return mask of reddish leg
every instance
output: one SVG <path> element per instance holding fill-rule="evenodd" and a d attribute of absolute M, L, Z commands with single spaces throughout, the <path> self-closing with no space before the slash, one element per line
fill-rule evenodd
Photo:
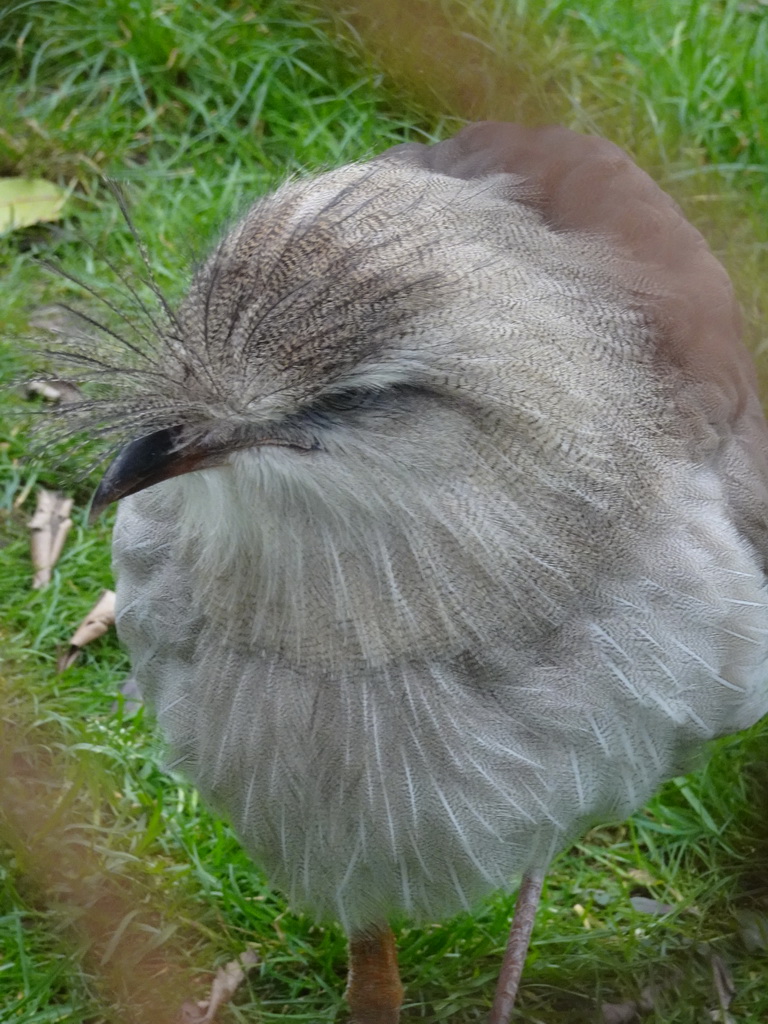
<path fill-rule="evenodd" d="M 540 899 L 544 876 L 542 872 L 529 872 L 523 877 L 518 894 L 506 949 L 488 1024 L 509 1024 L 529 944 L 537 907 Z"/>
<path fill-rule="evenodd" d="M 397 1024 L 403 997 L 403 988 L 400 981 L 394 936 L 390 928 L 386 926 L 378 930 L 351 935 L 349 945 L 349 969 L 346 996 L 351 1012 L 351 1024 Z"/>

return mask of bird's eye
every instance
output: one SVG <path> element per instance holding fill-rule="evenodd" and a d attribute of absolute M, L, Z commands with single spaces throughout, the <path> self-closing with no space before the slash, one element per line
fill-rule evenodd
<path fill-rule="evenodd" d="M 308 411 L 323 414 L 342 412 L 361 408 L 368 405 L 376 399 L 380 392 L 370 388 L 360 387 L 355 388 L 352 387 L 322 396 L 313 401 Z"/>

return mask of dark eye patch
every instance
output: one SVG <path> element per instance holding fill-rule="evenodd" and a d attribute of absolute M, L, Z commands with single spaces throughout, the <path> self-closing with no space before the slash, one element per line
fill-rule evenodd
<path fill-rule="evenodd" d="M 306 411 L 321 414 L 339 413 L 366 407 L 371 405 L 382 395 L 382 391 L 364 387 L 352 387 L 322 396 L 313 401 Z"/>
<path fill-rule="evenodd" d="M 425 390 L 422 386 L 403 383 L 396 383 L 383 388 L 361 386 L 344 388 L 320 396 L 303 408 L 301 415 L 306 419 L 315 421 L 320 426 L 351 413 L 377 408 L 397 408 L 391 404 L 396 397 L 411 394 L 426 394 Z"/>

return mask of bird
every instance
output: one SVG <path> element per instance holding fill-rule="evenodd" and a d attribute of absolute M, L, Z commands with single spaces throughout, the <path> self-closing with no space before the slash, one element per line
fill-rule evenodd
<path fill-rule="evenodd" d="M 391 920 L 434 921 L 472 907 L 488 893 L 521 887 L 490 1018 L 496 1024 L 510 1020 L 543 877 L 556 853 L 596 823 L 621 819 L 643 805 L 665 780 L 687 770 L 706 741 L 748 727 L 767 712 L 768 434 L 729 276 L 677 204 L 616 144 L 561 127 L 479 122 L 436 144 L 405 142 L 367 160 L 286 181 L 221 234 L 180 300 L 152 321 L 154 328 L 107 357 L 95 348 L 82 356 L 98 366 L 102 388 L 79 412 L 113 438 L 116 452 L 93 496 L 93 514 L 118 501 L 113 543 L 119 634 L 168 745 L 170 760 L 232 824 L 244 848 L 294 907 L 320 921 L 338 920 L 349 937 L 348 1005 L 354 1024 L 396 1024 L 403 1000 Z"/>

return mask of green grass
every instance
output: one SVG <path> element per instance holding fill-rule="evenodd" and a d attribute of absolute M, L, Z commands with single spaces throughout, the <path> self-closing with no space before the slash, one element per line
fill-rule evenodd
<path fill-rule="evenodd" d="M 26 369 L 22 342 L 31 312 L 57 300 L 73 301 L 78 289 L 41 271 L 41 255 L 102 288 L 115 280 L 100 256 L 140 274 L 141 260 L 102 175 L 122 181 L 159 284 L 173 296 L 210 238 L 252 198 L 285 176 L 366 156 L 402 139 L 444 135 L 460 116 L 501 116 L 566 122 L 616 138 L 668 184 L 708 233 L 737 279 L 755 349 L 765 351 L 766 205 L 768 198 L 768 9 L 759 3 L 491 0 L 439 6 L 412 0 L 408 35 L 398 28 L 399 2 L 350 4 L 343 18 L 284 0 L 260 2 L 105 0 L 97 4 L 21 2 L 0 13 L 0 174 L 42 175 L 74 188 L 66 221 L 1 237 L 0 370 L 7 380 Z M 65 676 L 54 674 L 55 653 L 109 580 L 109 519 L 86 529 L 83 510 L 92 484 L 83 478 L 90 454 L 60 447 L 46 464 L 24 464 L 33 405 L 12 389 L 0 395 L 2 677 L 0 790 L 5 817 L 0 874 L 0 1020 L 22 1024 L 158 1021 L 175 997 L 177 974 L 188 997 L 204 998 L 214 968 L 254 944 L 262 960 L 222 1020 L 343 1021 L 344 936 L 291 913 L 250 864 L 227 827 L 203 807 L 190 787 L 160 772 L 160 746 L 143 714 L 129 719 L 114 694 L 128 666 L 113 637 L 97 642 Z M 520 1020 L 550 1024 L 598 1020 L 599 1003 L 631 1000 L 653 986 L 652 1023 L 698 1024 L 717 1008 L 712 962 L 726 964 L 737 990 L 730 1012 L 738 1023 L 768 1021 L 765 921 L 768 909 L 768 728 L 720 741 L 702 772 L 672 783 L 629 823 L 597 829 L 556 861 L 548 878 L 520 998 Z M 400 927 L 401 968 L 407 988 L 406 1019 L 476 1021 L 487 1012 L 512 901 L 496 896 L 475 914 L 424 928 Z M 31 593 L 26 525 L 38 481 L 76 496 L 75 526 L 49 589 Z M 632 896 L 649 896 L 675 908 L 664 916 L 634 910 Z"/>

